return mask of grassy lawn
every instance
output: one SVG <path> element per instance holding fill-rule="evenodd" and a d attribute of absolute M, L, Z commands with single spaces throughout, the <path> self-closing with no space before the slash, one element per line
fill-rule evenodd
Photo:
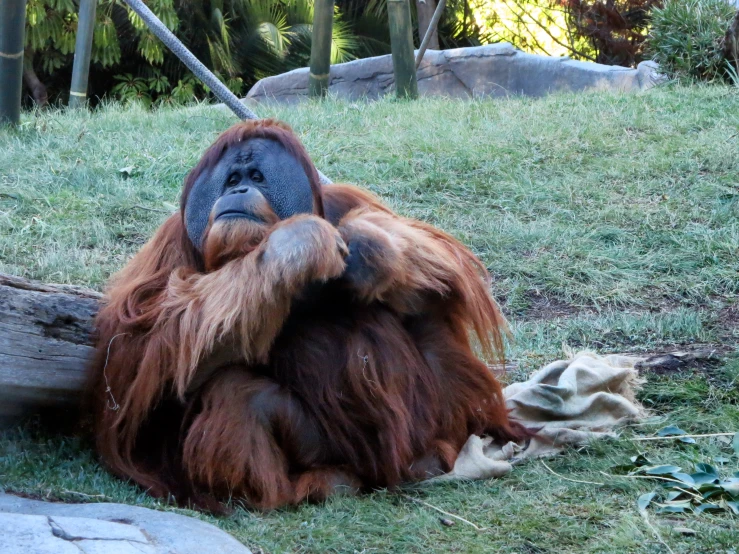
<path fill-rule="evenodd" d="M 739 469 L 739 459 L 720 437 L 698 439 L 694 445 L 670 441 L 638 442 L 630 440 L 672 423 L 691 433 L 739 432 L 739 357 L 733 351 L 739 340 L 739 93 L 726 88 L 673 88 L 635 95 L 601 93 L 499 101 L 441 101 L 307 104 L 293 109 L 259 107 L 260 114 L 280 117 L 293 125 L 321 170 L 336 181 L 353 182 L 373 190 L 399 212 L 431 222 L 460 238 L 482 258 L 496 279 L 495 293 L 511 322 L 515 338 L 507 356 L 520 364 L 507 378 L 515 380 L 562 355 L 563 346 L 604 352 L 657 352 L 708 345 L 720 352 L 719 364 L 649 375 L 639 398 L 653 413 L 645 423 L 625 429 L 622 440 L 597 443 L 556 459 L 526 464 L 500 480 L 438 485 L 405 492 L 477 524 L 483 532 L 460 522 L 450 527 L 440 524 L 439 514 L 398 494 L 386 492 L 263 514 L 238 509 L 227 518 L 200 517 L 226 529 L 257 552 L 669 552 L 733 552 L 739 547 L 739 517 L 728 513 L 689 515 L 649 513 L 649 522 L 662 535 L 663 544 L 637 510 L 636 497 L 657 488 L 658 482 L 613 475 L 611 468 L 642 452 L 654 463 L 674 464 L 692 472 L 695 462 L 712 462 L 727 476 Z M 147 239 L 177 203 L 183 177 L 209 143 L 235 120 L 229 113 L 206 106 L 153 113 L 137 109 L 108 108 L 91 115 L 54 112 L 25 119 L 20 131 L 0 131 L 0 271 L 51 282 L 83 284 L 99 288 Z M 84 439 L 53 435 L 32 424 L 0 436 L 0 489 L 67 501 L 118 501 L 169 510 L 136 487 L 111 478 L 100 466 Z M 693 537 L 674 532 L 676 525 L 697 531 Z"/>

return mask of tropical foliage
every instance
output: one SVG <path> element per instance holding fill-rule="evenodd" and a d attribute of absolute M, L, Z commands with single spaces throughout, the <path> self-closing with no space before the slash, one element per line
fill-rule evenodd
<path fill-rule="evenodd" d="M 613 65 L 633 66 L 644 58 L 644 49 L 652 7 L 661 5 L 661 0 L 472 0 L 477 9 L 476 14 L 483 27 L 491 30 L 495 41 L 503 40 L 512 43 L 522 50 L 549 55 L 565 55 L 578 59 Z"/>
<path fill-rule="evenodd" d="M 147 4 L 184 43 L 236 93 L 243 93 L 260 78 L 308 65 L 310 53 L 314 0 L 147 0 Z M 97 9 L 89 93 L 93 99 L 109 94 L 125 101 L 139 101 L 145 104 L 183 102 L 206 96 L 207 92 L 145 26 L 142 20 L 120 0 L 100 0 Z M 50 90 L 52 99 L 64 99 L 69 83 L 74 48 L 79 0 L 29 0 L 27 10 L 27 72 L 36 72 Z M 391 52 L 385 0 L 336 0 L 331 61 L 337 63 Z M 481 27 L 474 15 L 474 0 L 449 0 L 439 27 L 440 45 L 444 48 L 484 44 L 493 40 L 492 35 Z"/>
<path fill-rule="evenodd" d="M 526 51 L 629 66 L 642 60 L 652 8 L 662 6 L 662 0 L 448 0 L 437 30 L 441 49 L 507 41 Z M 259 79 L 309 64 L 314 0 L 146 0 L 148 5 L 183 42 L 237 94 L 243 94 Z M 122 100 L 147 104 L 180 103 L 206 97 L 208 92 L 164 46 L 122 0 L 99 0 L 94 34 L 89 93 L 93 99 L 110 95 Z M 726 0 L 666 0 L 652 31 L 653 53 L 671 72 L 708 79 L 724 71 L 715 40 L 732 8 Z M 26 79 L 37 103 L 47 96 L 43 86 L 49 87 L 50 99 L 64 101 L 69 86 L 80 0 L 27 0 Z M 331 55 L 332 64 L 390 52 L 386 0 L 336 0 Z M 416 31 L 414 38 L 417 46 L 421 39 Z"/>
<path fill-rule="evenodd" d="M 654 10 L 653 25 L 650 35 L 650 50 L 654 58 L 668 75 L 674 78 L 685 80 L 722 81 L 729 78 L 739 85 L 736 69 L 728 62 L 722 50 L 721 41 L 737 9 L 725 0 L 665 0 L 662 8 Z"/>

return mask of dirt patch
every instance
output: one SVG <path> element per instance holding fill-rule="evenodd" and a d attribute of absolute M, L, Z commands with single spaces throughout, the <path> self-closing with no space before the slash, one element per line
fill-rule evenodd
<path fill-rule="evenodd" d="M 512 314 L 515 318 L 530 321 L 544 321 L 561 318 L 566 318 L 573 317 L 577 315 L 595 313 L 592 309 L 574 305 L 551 295 L 547 296 L 531 291 L 526 294 L 526 297 L 529 302 L 529 306 Z"/>
<path fill-rule="evenodd" d="M 719 335 L 728 339 L 732 338 L 735 339 L 739 337 L 739 303 L 734 303 L 725 306 L 717 312 L 718 314 L 714 325 Z"/>

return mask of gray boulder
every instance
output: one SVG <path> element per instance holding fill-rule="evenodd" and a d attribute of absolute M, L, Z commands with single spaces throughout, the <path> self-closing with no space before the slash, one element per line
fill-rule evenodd
<path fill-rule="evenodd" d="M 64 554 L 68 553 L 105 554 L 202 554 L 206 552 L 216 552 L 220 554 L 251 554 L 248 548 L 223 531 L 214 526 L 196 519 L 178 514 L 119 504 L 103 503 L 79 504 L 62 504 L 37 501 L 0 493 L 0 554 Z"/>
<path fill-rule="evenodd" d="M 483 46 L 426 52 L 418 71 L 419 95 L 459 98 L 517 95 L 539 97 L 552 92 L 565 91 L 606 90 L 634 91 L 649 88 L 659 80 L 656 63 L 643 61 L 636 69 L 570 60 L 566 57 L 553 57 L 523 53 L 506 42 Z M 394 78 L 391 55 L 384 55 L 331 66 L 329 93 L 348 100 L 376 99 L 394 91 Z M 254 85 L 247 95 L 247 100 L 258 101 L 273 100 L 278 102 L 293 103 L 307 97 L 309 68 L 300 68 L 287 73 L 262 79 Z"/>

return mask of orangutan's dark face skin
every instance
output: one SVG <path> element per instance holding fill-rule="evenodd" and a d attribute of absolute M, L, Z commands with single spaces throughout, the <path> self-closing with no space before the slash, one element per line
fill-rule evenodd
<path fill-rule="evenodd" d="M 227 150 L 219 162 L 209 171 L 203 173 L 196 181 L 188 197 L 185 212 L 185 223 L 188 235 L 194 246 L 202 253 L 204 241 L 209 224 L 215 225 L 233 220 L 249 220 L 253 222 L 266 224 L 302 213 L 314 213 L 313 198 L 309 180 L 301 164 L 278 142 L 268 139 L 257 138 L 242 143 Z"/>

